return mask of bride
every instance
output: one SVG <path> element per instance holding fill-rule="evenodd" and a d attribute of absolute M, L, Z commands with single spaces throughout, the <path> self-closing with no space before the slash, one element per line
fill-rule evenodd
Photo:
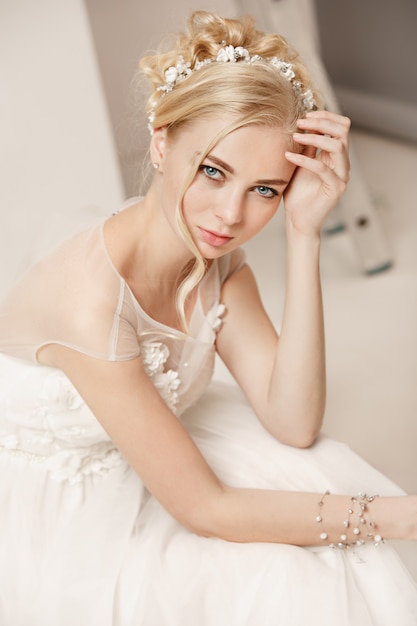
<path fill-rule="evenodd" d="M 0 521 L 1 623 L 10 626 L 87 625 L 142 626 L 187 625 L 378 626 L 417 624 L 417 589 L 388 540 L 417 538 L 417 496 L 406 495 L 342 444 L 320 435 L 325 405 L 325 348 L 319 265 L 321 226 L 347 186 L 349 119 L 323 110 L 303 65 L 282 37 L 258 32 L 250 19 L 230 20 L 200 10 L 190 17 L 187 32 L 179 35 L 172 48 L 142 59 L 142 69 L 152 86 L 147 110 L 151 132 L 150 154 L 155 173 L 145 197 L 130 201 L 121 211 L 69 239 L 34 266 L 17 284 L 3 303 L 0 320 L 1 381 L 0 450 Z M 267 316 L 241 247 L 270 221 L 284 199 L 288 256 L 286 298 L 280 336 Z M 217 384 L 209 387 L 216 352 L 235 378 L 237 386 Z"/>

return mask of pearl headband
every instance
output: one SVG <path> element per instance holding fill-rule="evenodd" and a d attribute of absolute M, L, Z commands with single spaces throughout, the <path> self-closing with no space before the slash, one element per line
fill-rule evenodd
<path fill-rule="evenodd" d="M 288 80 L 296 94 L 300 97 L 305 112 L 316 109 L 317 107 L 312 90 L 310 89 L 303 91 L 303 86 L 300 80 L 295 80 L 295 75 L 292 64 L 275 57 L 269 59 L 265 59 L 258 55 L 251 56 L 246 48 L 242 47 L 235 47 L 231 45 L 224 45 L 218 52 L 216 58 L 208 58 L 201 61 L 197 61 L 192 68 L 190 62 L 185 62 L 182 56 L 179 57 L 175 66 L 170 66 L 165 72 L 165 83 L 157 88 L 157 91 L 162 92 L 161 97 L 172 91 L 175 87 L 194 72 L 209 64 L 216 62 L 232 62 L 243 61 L 249 64 L 256 62 L 262 61 L 266 62 L 278 70 L 280 74 Z M 151 133 L 153 132 L 153 124 L 155 117 L 156 102 L 150 112 L 148 118 L 149 122 L 148 126 Z"/>

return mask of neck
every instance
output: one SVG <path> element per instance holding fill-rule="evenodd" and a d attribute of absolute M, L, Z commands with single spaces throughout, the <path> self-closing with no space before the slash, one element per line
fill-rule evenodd
<path fill-rule="evenodd" d="M 151 291 L 159 291 L 162 297 L 169 297 L 169 294 L 176 293 L 178 287 L 184 277 L 185 270 L 194 257 L 186 245 L 168 222 L 160 203 L 157 189 L 152 185 L 142 202 L 121 213 L 118 217 L 123 221 L 124 243 L 123 248 L 119 245 L 119 259 L 114 259 L 121 273 L 130 285 L 141 284 L 145 282 Z"/>

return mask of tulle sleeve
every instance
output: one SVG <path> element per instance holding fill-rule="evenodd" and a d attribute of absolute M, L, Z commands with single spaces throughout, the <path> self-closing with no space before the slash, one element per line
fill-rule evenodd
<path fill-rule="evenodd" d="M 225 281 L 236 273 L 245 265 L 246 261 L 246 254 L 242 248 L 238 248 L 230 254 L 225 256 L 218 259 L 219 266 L 219 270 L 220 284 L 222 285 Z"/>
<path fill-rule="evenodd" d="M 133 296 L 125 283 L 112 265 L 106 253 L 102 232 L 102 224 L 71 238 L 28 271 L 17 284 L 2 304 L 0 312 L 0 352 L 23 359 L 36 361 L 38 352 L 41 347 L 50 343 L 58 343 L 99 359 L 112 360 L 125 360 L 135 358 L 140 352 L 138 340 L 137 317 Z"/>

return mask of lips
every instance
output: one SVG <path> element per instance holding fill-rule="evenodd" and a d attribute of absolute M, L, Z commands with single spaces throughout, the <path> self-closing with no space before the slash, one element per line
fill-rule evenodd
<path fill-rule="evenodd" d="M 233 237 L 223 235 L 214 231 L 207 230 L 200 227 L 199 229 L 202 239 L 207 243 L 213 246 L 219 247 L 224 245 L 231 241 Z"/>

